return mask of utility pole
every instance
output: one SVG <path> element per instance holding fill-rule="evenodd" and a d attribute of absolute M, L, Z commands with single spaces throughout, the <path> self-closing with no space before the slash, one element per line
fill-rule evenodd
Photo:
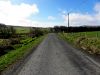
<path fill-rule="evenodd" d="M 68 29 L 69 27 L 69 12 L 68 14 Z"/>
<path fill-rule="evenodd" d="M 69 31 L 69 12 L 68 14 L 68 33 Z"/>

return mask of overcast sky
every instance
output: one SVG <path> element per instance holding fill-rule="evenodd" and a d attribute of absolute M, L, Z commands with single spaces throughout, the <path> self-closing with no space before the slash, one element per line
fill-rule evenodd
<path fill-rule="evenodd" d="M 27 26 L 31 26 L 36 27 L 36 26 L 41 27 L 51 27 L 55 25 L 67 25 L 67 13 L 70 12 L 70 26 L 74 26 L 87 25 L 100 25 L 100 0 L 0 0 L 0 23 L 3 23 L 9 25 Z"/>

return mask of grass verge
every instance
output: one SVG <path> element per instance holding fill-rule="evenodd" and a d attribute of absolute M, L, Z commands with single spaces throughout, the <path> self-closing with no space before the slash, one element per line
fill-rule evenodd
<path fill-rule="evenodd" d="M 64 40 L 68 41 L 68 42 L 77 47 L 82 49 L 91 54 L 100 54 L 100 40 L 99 36 L 96 36 L 95 33 L 97 32 L 82 32 L 78 33 L 58 33 L 59 37 L 63 39 Z M 98 35 L 99 35 L 99 34 L 98 33 Z M 84 36 L 83 37 L 83 35 L 84 35 Z"/>
<path fill-rule="evenodd" d="M 26 45 L 22 46 L 22 47 L 15 50 L 11 51 L 8 53 L 0 57 L 0 73 L 2 71 L 15 62 L 21 59 L 25 56 L 31 51 L 33 47 L 35 47 L 42 41 L 45 36 L 40 36 L 42 37 L 39 37 L 33 41 Z"/>

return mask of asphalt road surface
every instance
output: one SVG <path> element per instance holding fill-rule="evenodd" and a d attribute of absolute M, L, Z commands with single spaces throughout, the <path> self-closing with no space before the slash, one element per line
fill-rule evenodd
<path fill-rule="evenodd" d="M 74 48 L 67 43 L 59 39 L 58 38 L 56 34 L 52 33 L 50 34 L 48 34 L 48 35 L 44 40 L 38 47 L 35 51 L 35 52 L 32 53 L 31 56 L 27 62 L 25 62 L 25 63 L 18 73 L 17 75 L 100 75 L 100 65 L 90 57 L 86 54 L 79 50 Z"/>

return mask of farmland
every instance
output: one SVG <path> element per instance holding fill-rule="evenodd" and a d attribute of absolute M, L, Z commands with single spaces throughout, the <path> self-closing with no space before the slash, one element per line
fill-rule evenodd
<path fill-rule="evenodd" d="M 16 29 L 16 33 L 29 33 L 30 31 L 30 27 L 21 27 L 15 26 L 17 27 L 13 27 Z"/>
<path fill-rule="evenodd" d="M 70 43 L 80 48 L 81 48 L 87 52 L 91 54 L 100 54 L 100 31 L 96 31 L 92 32 L 85 32 L 71 33 L 59 33 L 59 36 L 65 40 L 66 40 Z"/>

